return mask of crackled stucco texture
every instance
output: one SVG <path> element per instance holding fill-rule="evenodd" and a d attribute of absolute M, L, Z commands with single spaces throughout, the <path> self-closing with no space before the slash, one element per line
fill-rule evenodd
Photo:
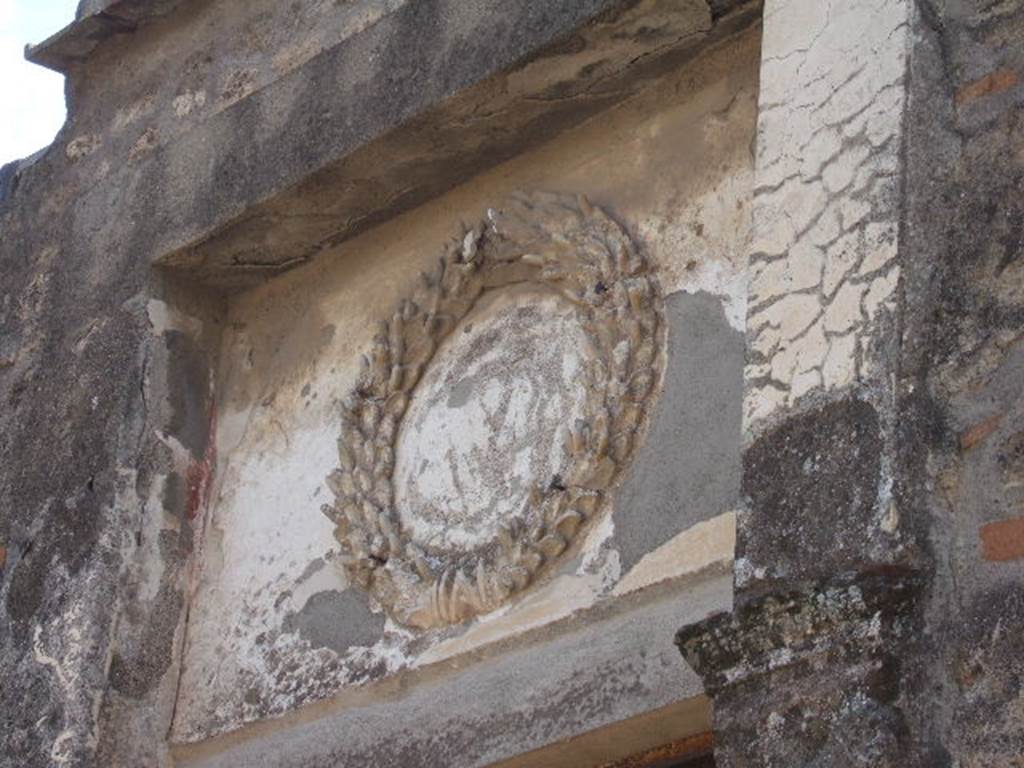
<path fill-rule="evenodd" d="M 909 4 L 879 0 L 872 2 L 784 2 L 768 4 L 765 14 L 758 126 L 758 154 L 753 203 L 754 241 L 750 263 L 748 386 L 746 420 L 748 430 L 813 390 L 832 390 L 871 379 L 876 352 L 871 345 L 872 332 L 892 308 L 898 276 L 899 171 L 908 43 Z"/>

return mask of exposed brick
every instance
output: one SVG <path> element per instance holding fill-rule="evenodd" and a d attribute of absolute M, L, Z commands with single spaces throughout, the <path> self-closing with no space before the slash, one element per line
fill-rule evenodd
<path fill-rule="evenodd" d="M 992 72 L 987 75 L 960 88 L 956 95 L 956 104 L 962 105 L 972 102 L 980 98 L 1007 90 L 1015 86 L 1019 81 L 1019 75 L 1013 70 L 1004 68 Z"/>
<path fill-rule="evenodd" d="M 984 559 L 989 561 L 1000 562 L 1024 558 L 1024 517 L 1019 517 L 986 524 L 979 529 Z"/>

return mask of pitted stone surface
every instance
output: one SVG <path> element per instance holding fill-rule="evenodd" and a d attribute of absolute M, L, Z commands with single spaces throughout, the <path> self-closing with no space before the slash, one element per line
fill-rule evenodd
<path fill-rule="evenodd" d="M 566 447 L 570 425 L 584 417 L 585 391 L 578 377 L 590 345 L 572 306 L 554 293 L 531 289 L 500 292 L 468 316 L 443 344 L 416 391 L 402 427 L 396 458 L 396 500 L 402 523 L 421 547 L 458 551 L 485 545 L 496 535 L 501 525 L 519 517 L 534 486 L 546 486 L 566 471 L 570 457 Z"/>

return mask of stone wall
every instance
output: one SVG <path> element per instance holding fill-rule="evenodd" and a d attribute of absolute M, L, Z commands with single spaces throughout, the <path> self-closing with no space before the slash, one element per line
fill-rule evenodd
<path fill-rule="evenodd" d="M 815 4 L 818 24 L 799 28 L 779 21 L 796 3 L 767 3 L 762 95 L 771 92 L 767 72 L 780 65 L 806 79 L 803 91 L 761 106 L 759 141 L 769 144 L 777 125 L 813 138 L 800 158 L 806 165 L 755 192 L 755 242 L 767 233 L 769 245 L 754 249 L 751 311 L 757 313 L 756 285 L 770 272 L 788 302 L 806 302 L 811 312 L 779 312 L 779 322 L 751 320 L 751 345 L 744 494 L 737 544 L 736 612 L 679 633 L 684 654 L 702 673 L 715 702 L 717 764 L 728 765 L 1012 766 L 1021 764 L 1020 620 L 1024 555 L 1018 532 L 1022 502 L 1019 477 L 1021 293 L 1020 191 L 1024 189 L 1021 123 L 1024 10 L 1020 3 L 974 4 L 923 2 Z M 816 231 L 835 232 L 828 211 L 857 203 L 858 175 L 873 187 L 854 238 L 843 237 L 845 215 L 824 261 L 818 261 Z M 758 173 L 765 174 L 795 146 L 786 142 L 758 155 Z M 759 199 L 771 200 L 796 184 L 786 206 L 758 219 Z M 854 333 L 840 369 L 827 363 L 842 330 Z M 846 108 L 864 127 L 839 142 Z M 823 281 L 832 299 L 820 315 L 816 306 Z M 848 35 L 858 23 L 873 17 L 870 34 Z M 827 344 L 820 344 L 811 317 L 822 318 Z M 827 147 L 823 164 L 811 147 L 820 141 Z M 787 42 L 773 57 L 769 50 L 783 34 Z M 844 370 L 837 389 L 827 370 Z M 780 108 L 798 116 L 775 123 Z"/>
<path fill-rule="evenodd" d="M 1024 634 L 1024 489 L 1021 460 L 1024 435 L 1024 195 L 1024 3 L 972 4 L 921 2 L 917 10 L 918 33 L 910 75 L 905 208 L 907 282 L 901 375 L 905 432 L 901 470 L 907 494 L 926 528 L 934 568 L 923 609 L 924 640 L 920 660 L 909 668 L 918 675 L 911 705 L 924 755 L 932 754 L 935 763 L 975 767 L 1020 765 L 1024 751 L 1022 638 Z"/>
<path fill-rule="evenodd" d="M 100 0 L 82 3 L 75 24 L 28 54 L 68 73 L 69 121 L 49 150 L 0 172 L 0 765 L 517 765 L 598 764 L 708 728 L 712 708 L 718 766 L 1021 766 L 1024 615 L 1024 195 L 1024 5 L 1018 0 L 774 0 L 759 2 L 672 0 L 270 2 Z M 465 268 L 479 241 L 465 237 L 518 187 L 587 193 L 658 267 L 667 321 L 665 373 L 646 433 L 603 521 L 509 606 L 415 634 L 348 581 L 385 560 L 335 548 L 332 521 L 292 506 L 319 506 L 333 462 L 335 395 L 360 386 L 355 355 L 377 345 L 371 325 L 411 291 L 412 274 L 448 248 Z M 667 645 L 679 626 L 686 667 Z"/>
<path fill-rule="evenodd" d="M 156 1 L 83 3 L 76 24 L 30 52 L 33 59 L 66 71 L 70 118 L 53 146 L 33 161 L 4 168 L 0 206 L 2 297 L 0 308 L 0 570 L 0 657 L 8 684 L 0 692 L 2 765 L 156 765 L 170 761 L 167 736 L 179 696 L 180 662 L 190 607 L 210 545 L 208 512 L 218 493 L 219 441 L 231 428 L 214 407 L 227 373 L 220 353 L 224 329 L 234 332 L 231 295 L 306 262 L 329 263 L 348 240 L 621 103 L 756 21 L 757 3 L 652 0 L 536 3 L 366 2 L 282 4 Z M 674 240 L 723 267 L 703 270 L 676 258 L 675 287 L 707 294 L 674 300 L 679 321 L 699 324 L 711 316 L 736 349 L 740 271 L 714 253 L 746 235 L 745 227 L 722 228 L 720 242 L 700 238 L 697 209 L 682 201 L 645 220 L 641 207 L 625 216 L 635 238 Z M 694 699 L 680 723 L 707 723 L 696 680 L 685 667 L 670 666 L 672 595 L 655 590 L 636 602 L 653 617 L 617 627 L 617 617 L 599 613 L 584 621 L 606 654 L 615 637 L 630 637 L 637 654 L 594 660 L 648 686 L 644 707 Z M 538 730 L 525 714 L 509 720 L 530 738 L 491 744 L 452 741 L 441 746 L 477 764 L 578 735 L 578 722 Z M 747 75 L 707 94 L 707 141 L 752 117 L 753 58 L 747 53 Z M 621 590 L 649 587 L 667 571 L 642 559 L 685 527 L 672 521 L 622 541 L 625 568 L 642 565 Z M 746 215 L 743 174 L 723 173 L 723 188 L 701 199 L 723 221 Z M 695 618 L 728 602 L 728 581 L 719 574 L 709 595 L 691 589 Z M 594 707 L 600 722 L 628 721 L 638 710 Z M 643 627 L 663 638 L 663 651 L 650 655 L 636 638 Z M 574 694 L 571 665 L 552 684 L 562 695 Z M 491 682 L 518 678 L 518 667 L 494 664 Z M 315 627 L 297 615 L 287 626 L 317 640 Z M 421 733 L 420 758 L 429 760 L 432 733 Z M 667 742 L 681 734 L 637 726 Z M 436 233 L 438 244 L 454 232 L 450 218 Z M 732 297 L 724 311 L 714 293 Z M 547 651 L 566 657 L 557 641 Z M 682 81 L 679 93 L 700 92 Z"/>

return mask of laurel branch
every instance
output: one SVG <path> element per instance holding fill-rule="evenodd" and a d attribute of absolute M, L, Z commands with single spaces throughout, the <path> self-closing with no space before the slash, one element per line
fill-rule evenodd
<path fill-rule="evenodd" d="M 420 629 L 448 625 L 494 609 L 528 586 L 575 541 L 605 505 L 608 495 L 634 450 L 662 371 L 666 335 L 660 290 L 648 264 L 619 225 L 584 198 L 543 193 L 516 197 L 502 211 L 489 210 L 487 219 L 449 246 L 433 274 L 424 275 L 412 298 L 402 301 L 390 319 L 383 322 L 363 363 L 354 391 L 342 401 L 338 467 L 327 479 L 336 501 L 322 510 L 334 523 L 343 566 L 350 581 L 367 589 L 397 622 Z M 585 366 L 582 385 L 586 387 L 585 422 L 569 431 L 570 468 L 565 476 L 533 489 L 521 514 L 500 529 L 497 539 L 481 549 L 454 556 L 421 548 L 404 533 L 395 509 L 393 479 L 397 433 L 414 390 L 436 350 L 485 292 L 529 282 L 555 291 L 574 305 L 596 354 Z"/>

